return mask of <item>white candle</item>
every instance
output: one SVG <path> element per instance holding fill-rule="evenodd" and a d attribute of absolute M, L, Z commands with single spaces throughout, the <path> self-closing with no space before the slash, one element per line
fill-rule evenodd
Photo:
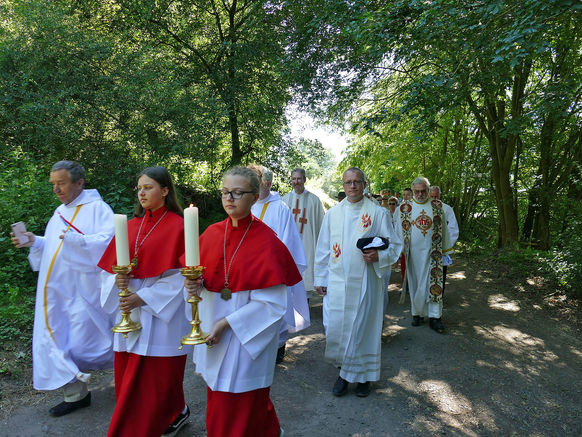
<path fill-rule="evenodd" d="M 122 214 L 114 214 L 115 234 L 116 247 L 117 263 L 118 266 L 126 266 L 130 264 L 129 250 L 128 235 L 127 216 Z"/>
<path fill-rule="evenodd" d="M 199 247 L 199 223 L 198 208 L 191 205 L 184 210 L 184 223 L 185 245 L 185 262 L 187 267 L 197 266 L 200 264 Z"/>

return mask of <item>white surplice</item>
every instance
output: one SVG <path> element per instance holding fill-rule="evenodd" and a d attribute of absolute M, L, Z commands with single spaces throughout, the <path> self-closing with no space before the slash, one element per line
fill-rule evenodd
<path fill-rule="evenodd" d="M 326 358 L 337 366 L 341 366 L 340 376 L 350 382 L 377 381 L 380 376 L 380 367 L 381 337 L 383 314 L 383 277 L 388 268 L 397 260 L 402 249 L 402 242 L 394 232 L 387 219 L 385 210 L 368 199 L 364 198 L 356 203 L 351 203 L 346 199 L 329 210 L 324 217 L 317 245 L 314 269 L 315 277 L 315 286 L 327 286 L 327 293 L 323 300 L 323 312 L 326 335 Z M 366 237 L 383 237 L 389 239 L 390 245 L 387 249 L 378 251 L 379 261 L 372 263 L 364 263 L 361 250 L 356 247 L 357 240 Z"/>
<path fill-rule="evenodd" d="M 453 247 L 457 240 L 459 235 L 459 229 L 455 214 L 453 208 L 447 204 L 443 203 L 442 202 L 442 206 L 446 221 L 450 240 L 451 247 Z M 443 256 L 443 265 L 445 266 L 452 265 L 452 259 L 450 255 L 455 251 L 452 250 Z"/>
<path fill-rule="evenodd" d="M 300 236 L 293 221 L 293 218 L 289 209 L 286 204 L 282 201 L 280 195 L 275 192 L 270 192 L 266 198 L 257 201 L 252 207 L 251 212 L 255 217 L 260 218 L 263 216 L 262 221 L 266 224 L 276 233 L 278 238 L 283 242 L 291 254 L 297 266 L 298 272 L 304 272 L 307 266 L 305 254 Z M 294 333 L 306 328 L 310 325 L 310 318 L 309 309 L 304 282 L 301 281 L 293 286 L 287 287 L 288 294 L 287 301 L 287 311 L 284 317 L 284 321 L 286 325 L 282 325 L 282 331 L 286 331 Z"/>
<path fill-rule="evenodd" d="M 191 347 L 186 345 L 179 351 L 181 338 L 190 332 L 191 326 L 186 316 L 184 278 L 177 269 L 171 269 L 156 277 L 130 279 L 129 290 L 138 294 L 145 304 L 131 311 L 131 318 L 142 325 L 141 330 L 129 333 L 127 338 L 118 333 L 114 334 L 114 342 L 113 349 L 117 352 L 128 352 L 143 356 L 164 357 L 178 356 L 187 354 Z M 116 322 L 120 321 L 118 289 L 115 284 L 115 275 L 102 270 L 101 277 L 101 303 L 105 311 L 116 316 Z"/>
<path fill-rule="evenodd" d="M 197 371 L 201 375 L 211 390 L 235 393 L 240 393 L 272 386 L 278 342 L 279 327 L 287 307 L 287 297 L 286 286 L 282 284 L 265 289 L 235 292 L 229 300 L 223 300 L 220 293 L 210 292 L 204 289 L 201 292 L 202 301 L 198 304 L 202 330 L 206 333 L 210 332 L 215 323 L 224 317 L 228 320 L 230 327 L 225 329 L 219 342 L 210 347 L 204 344 L 195 346 L 193 356 Z"/>
<path fill-rule="evenodd" d="M 43 237 L 37 236 L 30 251 L 29 260 L 33 270 L 39 271 L 39 276 L 36 295 L 35 316 L 33 335 L 33 386 L 40 390 L 54 390 L 77 379 L 84 382 L 90 377 L 87 371 L 112 367 L 113 361 L 111 319 L 101 308 L 99 301 L 99 269 L 97 264 L 114 233 L 112 210 L 102 199 L 96 189 L 83 190 L 70 204 L 58 206 L 48 223 Z M 59 238 L 68 227 L 63 240 Z M 68 226 L 65 221 L 72 222 L 73 227 Z"/>
<path fill-rule="evenodd" d="M 409 256 L 406 260 L 406 268 L 405 272 L 409 289 L 411 301 L 411 314 L 423 317 L 440 318 L 442 314 L 442 302 L 430 302 L 430 257 L 432 245 L 433 225 L 434 215 L 430 197 L 422 204 L 412 199 L 410 246 Z M 442 250 L 443 256 L 451 252 L 452 248 L 446 223 L 443 222 L 442 231 Z M 398 208 L 398 221 L 397 232 L 401 239 L 403 235 L 400 212 Z M 440 218 L 446 221 L 446 216 Z"/>
<path fill-rule="evenodd" d="M 293 191 L 283 196 L 283 201 L 290 209 L 300 235 L 304 250 L 307 263 L 307 268 L 302 273 L 303 281 L 305 285 L 305 289 L 309 291 L 314 289 L 313 285 L 314 279 L 313 272 L 316 246 L 324 216 L 324 212 L 322 204 L 319 197 L 305 189 L 300 195 Z"/>

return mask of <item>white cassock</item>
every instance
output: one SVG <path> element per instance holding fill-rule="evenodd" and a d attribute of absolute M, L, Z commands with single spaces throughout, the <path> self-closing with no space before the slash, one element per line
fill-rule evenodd
<path fill-rule="evenodd" d="M 341 366 L 340 376 L 350 382 L 378 381 L 380 374 L 381 337 L 383 314 L 383 277 L 388 268 L 397 260 L 402 250 L 402 243 L 389 224 L 385 210 L 368 199 L 364 198 L 356 203 L 350 203 L 346 198 L 327 212 L 324 218 L 317 245 L 315 263 L 315 286 L 327 286 L 327 292 L 323 300 L 323 316 L 326 335 L 326 358 L 337 366 Z M 364 263 L 361 250 L 356 247 L 357 240 L 365 237 L 383 237 L 389 239 L 390 245 L 387 249 L 378 251 L 379 261 L 372 263 Z"/>
<path fill-rule="evenodd" d="M 459 235 L 459 229 L 455 214 L 453 208 L 447 204 L 442 203 L 442 207 L 445 217 L 447 225 L 449 236 L 451 248 L 453 247 L 457 240 Z M 452 250 L 448 253 L 443 255 L 443 265 L 445 266 L 452 265 L 452 259 L 450 255 L 455 252 Z"/>
<path fill-rule="evenodd" d="M 300 273 L 307 268 L 306 258 L 301 239 L 294 222 L 291 212 L 278 193 L 270 192 L 269 196 L 256 202 L 252 207 L 251 211 L 254 216 L 259 218 L 275 232 L 277 236 L 285 245 L 291 254 Z M 284 322 L 281 327 L 281 334 L 280 345 L 284 344 L 286 337 L 286 332 L 297 332 L 308 327 L 310 323 L 309 309 L 304 282 L 300 281 L 296 285 L 288 287 L 287 311 L 283 318 Z"/>
<path fill-rule="evenodd" d="M 270 288 L 235 292 L 229 300 L 223 300 L 220 293 L 210 292 L 205 289 L 201 291 L 202 300 L 199 304 L 199 315 L 201 322 L 201 329 L 206 333 L 210 332 L 214 324 L 226 316 L 231 329 L 225 329 L 218 343 L 208 347 L 204 344 L 195 346 L 193 358 L 196 365 L 196 372 L 200 373 L 211 390 L 235 393 L 241 393 L 271 386 L 275 368 L 274 364 L 278 345 L 278 334 L 282 318 L 287 306 L 286 286 L 282 284 Z"/>
<path fill-rule="evenodd" d="M 307 292 L 314 289 L 313 285 L 314 279 L 313 272 L 316 246 L 322 222 L 323 222 L 324 212 L 321 202 L 317 196 L 305 189 L 302 194 L 298 194 L 292 191 L 283 197 L 283 201 L 290 209 L 300 235 L 304 250 L 307 263 L 307 269 L 301 273 Z"/>
<path fill-rule="evenodd" d="M 409 256 L 406 260 L 406 268 L 405 272 L 409 289 L 411 301 L 411 314 L 423 317 L 440 318 L 442 314 L 442 301 L 438 303 L 430 301 L 430 255 L 432 247 L 433 221 L 434 215 L 430 197 L 423 203 L 418 203 L 414 197 L 411 201 L 412 206 L 411 217 L 410 249 Z M 452 247 L 447 226 L 442 226 L 442 250 L 443 256 L 451 252 Z M 400 217 L 400 210 L 396 210 L 399 225 L 396 230 L 400 238 L 403 238 L 402 227 Z"/>
<path fill-rule="evenodd" d="M 37 236 L 30 251 L 29 260 L 33 270 L 39 271 L 35 309 L 35 318 L 33 334 L 33 386 L 39 390 L 54 390 L 76 380 L 86 382 L 89 377 L 88 371 L 113 367 L 112 334 L 112 320 L 101 308 L 99 301 L 99 275 L 101 270 L 96 266 L 114 233 L 113 211 L 102 199 L 97 190 L 84 190 L 68 205 L 59 205 L 47 225 L 44 237 Z M 63 240 L 58 237 L 68 228 Z M 69 227 L 65 220 L 74 225 Z"/>
<path fill-rule="evenodd" d="M 121 334 L 113 334 L 114 342 L 113 349 L 117 352 L 128 352 L 143 356 L 162 357 L 168 357 L 186 355 L 190 349 L 189 345 L 179 350 L 181 338 L 190 332 L 191 326 L 187 318 L 185 301 L 184 278 L 177 269 L 171 269 L 156 277 L 130 279 L 129 290 L 138 294 L 145 304 L 131 311 L 131 318 L 141 324 L 142 330 L 128 333 L 127 339 Z M 122 319 L 119 310 L 119 290 L 115 284 L 115 275 L 102 270 L 101 277 L 101 304 L 106 312 L 117 316 L 117 323 Z M 188 308 L 191 314 L 190 304 Z"/>

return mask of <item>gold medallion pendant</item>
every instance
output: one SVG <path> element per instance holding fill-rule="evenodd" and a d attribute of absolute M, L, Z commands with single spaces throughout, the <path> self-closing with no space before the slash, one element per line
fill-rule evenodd
<path fill-rule="evenodd" d="M 232 293 L 230 289 L 226 287 L 221 290 L 221 297 L 223 300 L 227 300 L 231 299 Z"/>

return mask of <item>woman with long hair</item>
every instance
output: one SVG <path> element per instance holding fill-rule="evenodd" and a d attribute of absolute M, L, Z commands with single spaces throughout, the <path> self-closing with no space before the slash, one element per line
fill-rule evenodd
<path fill-rule="evenodd" d="M 128 222 L 128 237 L 133 269 L 130 274 L 114 274 L 111 267 L 117 264 L 114 238 L 98 264 L 103 270 L 101 302 L 105 310 L 109 313 L 131 311 L 131 318 L 142 325 L 141 330 L 129 333 L 126 339 L 122 334 L 114 334 L 114 360 L 116 405 L 108 432 L 109 437 L 133 436 L 137 437 L 156 436 L 173 433 L 184 424 L 189 414 L 183 391 L 183 378 L 188 348 L 178 349 L 181 337 L 188 331 L 190 326 L 186 317 L 180 258 L 184 253 L 184 234 L 183 211 L 177 199 L 175 188 L 168 171 L 162 167 L 149 167 L 142 171 L 137 178 L 137 194 L 138 202 L 134 212 L 135 217 Z M 120 300 L 117 295 L 120 289 L 129 288 L 131 295 Z"/>

